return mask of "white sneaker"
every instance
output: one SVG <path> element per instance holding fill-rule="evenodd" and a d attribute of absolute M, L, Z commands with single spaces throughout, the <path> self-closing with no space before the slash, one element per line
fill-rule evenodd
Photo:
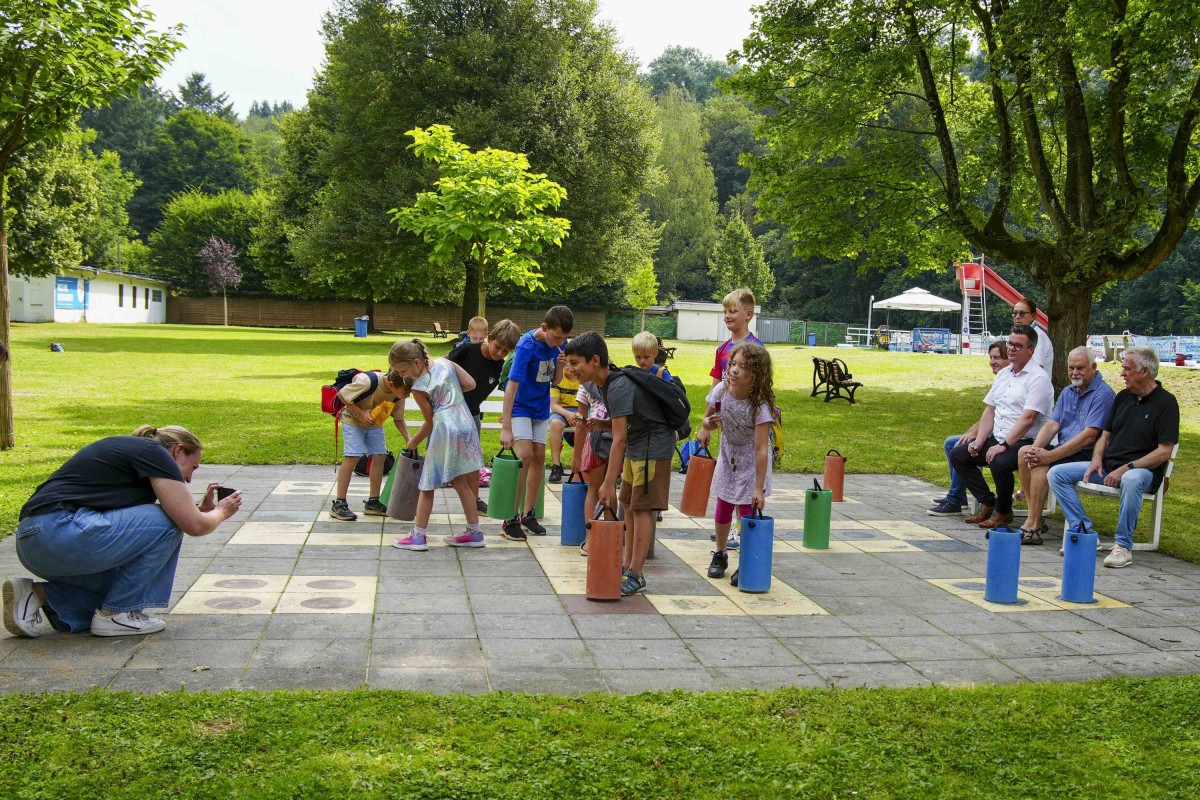
<path fill-rule="evenodd" d="M 149 616 L 139 611 L 122 612 L 111 616 L 105 616 L 98 608 L 93 615 L 90 632 L 93 636 L 109 637 L 152 634 L 165 629 L 165 621 Z"/>
<path fill-rule="evenodd" d="M 10 578 L 3 583 L 3 618 L 5 627 L 12 635 L 28 638 L 37 638 L 45 632 L 46 624 L 41 609 L 43 604 L 34 591 L 32 580 L 27 578 Z"/>
<path fill-rule="evenodd" d="M 1122 568 L 1128 566 L 1132 563 L 1132 554 L 1130 550 L 1117 544 L 1103 562 L 1103 566 L 1111 568 Z"/>

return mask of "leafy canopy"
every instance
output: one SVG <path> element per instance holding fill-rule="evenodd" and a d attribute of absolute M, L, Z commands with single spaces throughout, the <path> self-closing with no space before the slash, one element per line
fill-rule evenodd
<path fill-rule="evenodd" d="M 530 172 L 528 159 L 522 154 L 491 148 L 475 151 L 454 140 L 452 128 L 436 124 L 426 129 L 415 128 L 406 133 L 415 141 L 408 147 L 419 157 L 437 164 L 440 172 L 435 191 L 419 193 L 413 206 L 388 211 L 396 225 L 420 236 L 433 247 L 428 260 L 442 267 L 467 258 L 486 267 L 494 267 L 500 279 L 530 289 L 543 288 L 537 256 L 546 244 L 561 245 L 571 227 L 568 219 L 543 214 L 547 208 L 556 208 L 566 197 L 566 190 L 543 174 Z"/>

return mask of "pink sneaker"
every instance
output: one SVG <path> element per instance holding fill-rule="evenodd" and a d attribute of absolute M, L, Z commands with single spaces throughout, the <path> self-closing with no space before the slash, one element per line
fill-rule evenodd
<path fill-rule="evenodd" d="M 482 531 L 477 531 L 472 533 L 468 528 L 458 535 L 451 535 L 443 537 L 443 541 L 448 545 L 454 547 L 469 547 L 480 548 L 486 546 Z"/>
<path fill-rule="evenodd" d="M 392 544 L 393 548 L 416 551 L 427 551 L 428 548 L 425 534 L 414 531 L 410 531 L 409 535 L 405 537 L 394 539 Z"/>

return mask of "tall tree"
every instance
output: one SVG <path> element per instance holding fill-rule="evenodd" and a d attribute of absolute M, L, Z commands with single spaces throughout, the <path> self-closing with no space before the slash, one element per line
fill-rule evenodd
<path fill-rule="evenodd" d="M 63 136 L 82 110 L 130 92 L 139 85 L 154 78 L 179 46 L 179 26 L 158 34 L 149 27 L 154 16 L 137 6 L 135 0 L 10 0 L 0 7 L 0 310 L 0 346 L 9 350 L 10 322 L 7 231 L 4 225 L 7 167 L 13 155 L 32 142 Z M 0 451 L 14 446 L 10 358 L 0 363 Z"/>
<path fill-rule="evenodd" d="M 651 168 L 655 143 L 650 102 L 637 80 L 634 62 L 618 50 L 612 31 L 596 22 L 594 0 L 414 0 L 401 4 L 376 0 L 346 0 L 335 7 L 325 23 L 326 64 L 308 97 L 308 114 L 314 133 L 305 137 L 322 145 L 297 181 L 314 189 L 302 217 L 284 216 L 274 230 L 283 235 L 299 281 L 371 304 L 376 297 L 431 301 L 462 296 L 468 266 L 452 277 L 428 267 L 426 246 L 414 235 L 397 232 L 384 213 L 390 207 L 406 205 L 431 182 L 432 171 L 405 148 L 404 131 L 437 123 L 452 126 L 458 140 L 477 150 L 489 147 L 522 153 L 569 193 L 558 213 L 571 221 L 571 236 L 541 261 L 547 293 L 563 294 L 602 279 L 619 289 L 622 275 L 638 261 L 621 244 L 642 221 L 637 203 Z"/>
<path fill-rule="evenodd" d="M 717 80 L 733 75 L 733 67 L 727 63 L 712 58 L 695 47 L 668 46 L 662 54 L 650 62 L 646 75 L 652 96 L 665 95 L 671 86 L 685 91 L 695 100 L 702 103 L 719 93 L 715 85 Z"/>
<path fill-rule="evenodd" d="M 714 284 L 713 298 L 719 301 L 731 290 L 738 287 L 745 287 L 751 290 L 760 303 L 766 303 L 774 289 L 776 281 L 765 260 L 763 247 L 755 238 L 736 207 L 727 214 L 723 229 L 716 242 L 708 262 L 709 272 Z"/>
<path fill-rule="evenodd" d="M 702 117 L 706 138 L 705 152 L 713 171 L 717 189 L 717 200 L 722 210 L 729 199 L 746 191 L 751 171 L 741 161 L 743 154 L 760 154 L 765 150 L 755 134 L 758 115 L 741 97 L 729 94 L 721 94 L 711 98 L 703 104 Z"/>
<path fill-rule="evenodd" d="M 184 108 L 194 109 L 232 123 L 237 122 L 237 116 L 226 92 L 215 93 L 204 74 L 199 72 L 192 72 L 178 88 L 178 97 Z"/>
<path fill-rule="evenodd" d="M 196 109 L 185 108 L 168 119 L 156 133 L 153 157 L 145 177 L 145 190 L 136 195 L 130 215 L 135 214 L 142 233 L 147 236 L 161 221 L 164 208 L 171 198 L 186 190 L 197 189 L 213 194 L 229 189 L 247 192 L 254 190 L 261 181 L 260 164 L 254 153 L 252 144 L 235 123 Z"/>
<path fill-rule="evenodd" d="M 801 248 L 810 253 L 862 253 L 867 263 L 879 263 L 904 248 L 914 263 L 930 269 L 965 254 L 964 244 L 1017 267 L 1045 289 L 1055 353 L 1054 384 L 1063 386 L 1067 352 L 1085 340 L 1094 292 L 1109 281 L 1129 281 L 1159 266 L 1178 243 L 1200 204 L 1200 38 L 1200 5 L 1190 0 L 1034 0 L 877 3 L 866 0 L 819 0 L 803 5 L 773 0 L 764 4 L 743 52 L 751 67 L 730 80 L 757 102 L 778 110 L 762 124 L 772 152 L 751 162 L 767 211 L 791 226 Z M 987 64 L 982 79 L 975 79 L 969 50 L 979 47 Z M 849 213 L 861 221 L 852 227 L 844 223 Z"/>
<path fill-rule="evenodd" d="M 655 259 L 660 288 L 667 297 L 698 299 L 711 293 L 711 284 L 706 265 L 717 231 L 718 214 L 715 179 L 704 153 L 705 137 L 701 122 L 700 107 L 682 90 L 672 87 L 658 101 L 661 144 L 658 156 L 659 183 L 642 199 L 651 220 L 663 227 Z"/>
<path fill-rule="evenodd" d="M 167 281 L 186 294 L 201 295 L 209 292 L 209 277 L 204 264 L 197 254 L 213 235 L 228 243 L 243 255 L 241 264 L 243 276 L 238 286 L 244 291 L 262 291 L 264 284 L 264 274 L 250 248 L 267 204 L 267 197 L 261 190 L 250 193 L 233 190 L 227 190 L 212 194 L 193 189 L 176 195 L 165 207 L 163 221 L 150 238 L 152 274 Z"/>
<path fill-rule="evenodd" d="M 487 274 L 494 270 L 499 279 L 531 290 L 542 287 L 538 258 L 546 245 L 560 246 L 570 230 L 570 221 L 548 215 L 547 210 L 557 208 L 566 198 L 565 190 L 542 174 L 529 172 L 529 163 L 524 155 L 490 148 L 474 152 L 454 139 L 452 130 L 446 125 L 408 131 L 414 154 L 438 165 L 440 176 L 433 191 L 419 193 L 413 206 L 391 210 L 392 219 L 402 228 L 418 235 L 433 246 L 429 260 L 442 268 L 464 262 L 468 266 L 460 325 L 465 330 L 471 317 L 485 314 Z"/>

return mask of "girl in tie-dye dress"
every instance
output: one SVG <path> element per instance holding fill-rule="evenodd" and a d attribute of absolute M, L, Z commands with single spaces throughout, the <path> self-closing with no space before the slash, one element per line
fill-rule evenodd
<path fill-rule="evenodd" d="M 458 495 L 468 523 L 463 533 L 442 537 L 447 545 L 461 547 L 485 547 L 474 495 L 469 483 L 469 475 L 478 472 L 483 462 L 479 436 L 463 395 L 475 387 L 475 381 L 460 366 L 445 359 L 430 361 L 423 343 L 418 339 L 394 344 L 389 357 L 390 365 L 401 377 L 413 379 L 412 394 L 424 416 L 425 422 L 409 439 L 407 446 L 412 451 L 428 436 L 427 450 L 419 485 L 420 494 L 414 527 L 407 537 L 394 539 L 393 546 L 399 549 L 427 551 L 426 529 L 432 509 L 435 489 L 448 482 Z"/>

